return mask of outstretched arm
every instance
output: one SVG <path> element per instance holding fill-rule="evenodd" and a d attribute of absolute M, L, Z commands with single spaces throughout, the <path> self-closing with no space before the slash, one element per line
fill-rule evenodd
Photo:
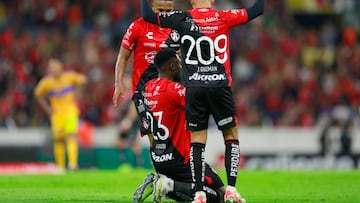
<path fill-rule="evenodd" d="M 120 50 L 117 59 L 115 69 L 115 82 L 114 87 L 115 87 L 113 95 L 113 105 L 116 106 L 119 104 L 119 97 L 123 96 L 124 90 L 123 77 L 126 70 L 126 65 L 132 53 L 132 51 L 127 49 L 122 46 L 121 45 Z"/>
<path fill-rule="evenodd" d="M 255 4 L 251 7 L 250 8 L 246 8 L 248 15 L 248 21 L 250 21 L 255 18 L 263 14 L 264 9 L 265 5 L 265 0 L 257 0 Z"/>
<path fill-rule="evenodd" d="M 153 11 L 148 1 L 149 0 L 142 0 L 141 3 L 141 10 L 143 18 L 146 21 L 154 24 L 158 24 L 158 14 Z"/>

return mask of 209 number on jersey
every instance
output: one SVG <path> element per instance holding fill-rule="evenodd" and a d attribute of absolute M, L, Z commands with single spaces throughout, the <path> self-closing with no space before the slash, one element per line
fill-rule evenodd
<path fill-rule="evenodd" d="M 199 61 L 202 65 L 208 65 L 212 64 L 215 60 L 220 64 L 224 64 L 228 58 L 228 56 L 226 52 L 227 50 L 227 36 L 224 34 L 222 34 L 218 36 L 213 40 L 207 36 L 202 36 L 198 38 L 195 40 L 192 36 L 188 35 L 184 35 L 181 40 L 181 43 L 184 44 L 187 40 L 190 44 L 189 48 L 186 53 L 185 63 L 191 65 L 198 65 Z M 203 57 L 202 47 L 203 46 L 209 46 L 209 56 L 207 60 L 204 56 Z M 197 59 L 198 60 L 190 59 L 190 58 L 192 54 L 193 51 L 196 51 Z M 221 55 L 223 54 L 223 58 L 219 58 L 218 54 Z M 223 43 L 219 42 L 223 41 Z M 222 43 L 222 48 L 221 46 Z"/>
<path fill-rule="evenodd" d="M 150 121 L 150 125 L 151 131 L 153 134 L 154 139 L 156 140 L 161 139 L 159 140 L 164 140 L 168 139 L 169 135 L 169 130 L 165 125 L 161 123 L 162 119 L 163 111 L 158 111 L 160 112 L 153 112 L 153 114 L 149 113 L 151 112 L 146 112 L 146 115 L 147 117 Z M 154 118 L 155 116 L 157 119 L 157 120 Z"/>

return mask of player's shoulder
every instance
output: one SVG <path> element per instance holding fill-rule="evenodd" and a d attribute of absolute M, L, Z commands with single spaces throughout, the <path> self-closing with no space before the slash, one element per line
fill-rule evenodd
<path fill-rule="evenodd" d="M 40 83 L 51 83 L 49 82 L 53 81 L 54 78 L 49 74 L 48 74 L 44 76 L 43 76 L 39 82 Z"/>
<path fill-rule="evenodd" d="M 141 28 L 145 26 L 147 22 L 146 21 L 145 22 L 143 18 L 139 18 L 135 20 L 128 26 L 128 30 L 132 30 L 137 28 Z"/>
<path fill-rule="evenodd" d="M 167 84 L 168 88 L 175 89 L 173 90 L 183 89 L 184 87 L 181 83 L 168 80 Z"/>
<path fill-rule="evenodd" d="M 147 86 L 157 86 L 161 87 L 161 88 L 166 90 L 167 89 L 180 89 L 185 87 L 181 84 L 182 83 L 172 81 L 166 78 L 157 78 L 150 80 L 147 84 Z"/>
<path fill-rule="evenodd" d="M 156 25 L 146 21 L 141 17 L 142 18 L 139 18 L 134 21 L 133 22 L 130 26 L 137 27 L 142 29 L 147 26 L 153 26 L 151 25 L 156 26 L 158 25 Z"/>

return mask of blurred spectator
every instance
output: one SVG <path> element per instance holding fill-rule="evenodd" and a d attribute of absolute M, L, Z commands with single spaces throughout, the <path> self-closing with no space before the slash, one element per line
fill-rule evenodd
<path fill-rule="evenodd" d="M 231 49 L 234 77 L 233 89 L 237 107 L 240 125 L 253 126 L 269 125 L 274 126 L 290 126 L 309 127 L 322 124 L 323 115 L 331 115 L 337 105 L 344 105 L 354 113 L 353 118 L 358 118 L 358 111 L 360 103 L 360 74 L 359 17 L 360 2 L 353 0 L 346 1 L 286 0 L 267 0 L 265 15 L 252 24 L 235 28 L 230 34 L 232 40 Z M 123 116 L 121 111 L 112 107 L 113 69 L 120 40 L 131 22 L 140 16 L 140 0 L 135 0 L 71 0 L 67 1 L 57 0 L 45 1 L 30 0 L 26 1 L 0 1 L 0 126 L 7 126 L 14 122 L 17 126 L 34 126 L 43 125 L 48 122 L 45 115 L 34 102 L 32 91 L 39 79 L 46 74 L 46 61 L 51 57 L 61 58 L 66 69 L 74 69 L 88 75 L 87 93 L 81 104 L 81 117 L 97 126 L 113 125 Z M 227 0 L 216 2 L 216 6 L 223 9 L 246 6 L 252 1 Z M 178 1 L 175 6 L 182 9 L 189 9 L 189 1 Z"/>

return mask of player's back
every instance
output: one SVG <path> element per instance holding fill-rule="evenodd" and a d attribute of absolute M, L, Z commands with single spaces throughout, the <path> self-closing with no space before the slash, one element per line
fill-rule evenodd
<path fill-rule="evenodd" d="M 183 79 L 185 87 L 222 87 L 231 86 L 232 79 L 231 76 L 230 59 L 229 36 L 229 29 L 236 25 L 246 23 L 248 18 L 247 13 L 245 9 L 237 9 L 225 11 L 216 10 L 212 8 L 196 8 L 187 12 L 177 11 L 159 14 L 159 20 L 160 24 L 167 27 L 171 27 L 178 30 L 181 36 L 181 42 L 182 60 L 184 65 L 183 70 Z"/>
<path fill-rule="evenodd" d="M 158 127 L 160 128 L 160 132 L 155 132 L 152 130 L 154 137 L 155 150 L 166 144 L 167 149 L 163 151 L 155 151 L 157 156 L 171 157 L 168 154 L 172 153 L 171 158 L 175 161 L 179 161 L 187 163 L 189 157 L 190 141 L 190 135 L 189 131 L 186 131 L 185 124 L 185 88 L 180 84 L 164 78 L 158 78 L 150 81 L 146 84 L 145 93 L 146 103 L 150 108 L 152 113 L 155 118 L 149 119 L 153 122 L 157 122 Z M 151 123 L 152 126 L 157 123 Z"/>

